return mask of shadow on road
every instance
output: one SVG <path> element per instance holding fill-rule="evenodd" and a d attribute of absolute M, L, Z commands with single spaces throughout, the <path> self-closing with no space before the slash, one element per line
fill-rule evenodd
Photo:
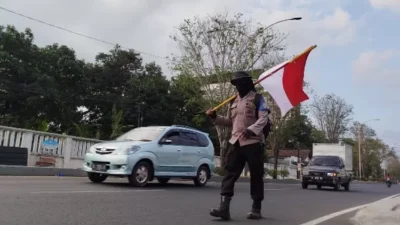
<path fill-rule="evenodd" d="M 213 222 L 224 223 L 240 222 L 246 222 L 243 224 L 249 224 L 253 222 L 259 224 L 261 220 L 262 221 L 270 223 L 279 221 L 271 217 L 263 217 L 259 220 L 249 220 L 245 218 L 235 218 L 235 216 L 234 216 L 230 219 L 232 220 L 224 220 L 216 218 L 210 220 Z M 241 224 L 243 223 L 239 223 Z"/>
<path fill-rule="evenodd" d="M 382 190 L 378 189 L 380 188 L 375 189 L 371 189 L 365 190 L 366 189 L 361 190 L 357 189 L 351 189 L 348 191 L 341 189 L 340 189 L 337 191 L 336 192 L 333 188 L 325 187 L 324 189 L 324 187 L 320 189 L 316 188 L 309 188 L 306 190 L 305 191 L 309 190 L 310 191 L 316 191 L 329 192 L 333 193 L 338 192 L 348 193 L 357 194 L 378 194 L 382 193 Z"/>
<path fill-rule="evenodd" d="M 172 181 L 166 184 L 161 184 L 156 182 L 152 182 L 147 185 L 147 186 L 143 188 L 137 187 L 132 187 L 129 183 L 121 181 L 122 182 L 104 182 L 100 184 L 96 184 L 94 183 L 88 182 L 88 184 L 95 185 L 99 185 L 115 187 L 122 188 L 133 189 L 131 188 L 150 189 L 156 188 L 173 189 L 215 189 L 220 187 L 218 185 L 218 187 L 214 185 L 210 184 L 205 185 L 207 186 L 202 187 L 198 187 L 196 186 L 191 182 L 184 183 L 181 181 L 176 182 Z"/>
<path fill-rule="evenodd" d="M 319 191 L 334 192 L 346 192 L 351 193 L 349 192 L 354 193 L 361 192 L 360 190 L 353 190 L 351 189 L 348 191 L 341 189 L 340 189 L 336 191 L 332 188 L 326 187 L 324 188 L 319 189 L 317 188 L 309 188 L 306 190 L 315 191 Z M 365 193 L 365 191 L 364 191 L 361 193 Z"/>

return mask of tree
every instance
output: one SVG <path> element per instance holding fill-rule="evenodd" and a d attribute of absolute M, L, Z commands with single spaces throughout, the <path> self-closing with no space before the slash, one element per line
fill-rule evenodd
<path fill-rule="evenodd" d="M 49 130 L 53 132 L 61 132 L 66 130 L 74 123 L 81 120 L 83 113 L 76 109 L 83 105 L 83 98 L 86 94 L 85 76 L 86 64 L 83 60 L 77 60 L 74 50 L 63 45 L 53 44 L 40 49 L 40 55 L 38 56 L 40 59 L 40 63 L 38 67 L 41 72 L 41 75 L 39 80 L 42 86 L 40 92 L 45 93 L 41 99 L 43 102 L 42 111 L 47 120 L 52 121 Z"/>
<path fill-rule="evenodd" d="M 310 148 L 312 147 L 312 143 L 314 142 L 312 134 L 313 130 L 313 127 L 310 120 L 308 119 L 307 115 L 297 114 L 292 114 L 292 117 L 287 121 L 286 130 L 285 132 L 287 133 L 289 141 L 287 145 L 284 147 L 295 148 Z"/>
<path fill-rule="evenodd" d="M 334 143 L 338 142 L 341 135 L 344 135 L 347 130 L 347 126 L 350 120 L 353 113 L 353 106 L 346 103 L 344 99 L 339 97 L 334 94 L 328 94 L 321 98 L 320 99 L 317 95 L 314 100 L 310 105 L 310 110 L 313 116 L 316 120 L 317 126 L 319 130 L 323 131 L 328 142 Z"/>
<path fill-rule="evenodd" d="M 0 123 L 11 126 L 29 128 L 36 128 L 42 121 L 45 117 L 39 113 L 42 101 L 39 94 L 37 93 L 41 86 L 39 80 L 40 72 L 37 66 L 39 50 L 37 46 L 33 44 L 34 36 L 29 28 L 23 32 L 19 32 L 12 26 L 4 27 L 0 26 L 0 106 L 2 109 L 0 112 Z"/>
<path fill-rule="evenodd" d="M 34 129 L 44 129 L 47 131 L 59 132 L 69 127 L 73 122 L 78 120 L 81 116 L 76 109 L 81 103 L 82 96 L 85 89 L 82 85 L 83 81 L 85 64 L 82 60 L 77 60 L 74 51 L 68 47 L 55 44 L 40 48 L 33 44 L 34 35 L 29 28 L 23 32 L 19 32 L 12 26 L 7 26 L 8 28 L 0 27 L 0 70 L 1 75 L 0 82 L 0 89 L 2 93 L 0 96 L 0 106 L 4 109 L 0 113 L 0 123 L 12 126 Z M 41 126 L 45 123 L 47 123 L 46 127 Z"/>
<path fill-rule="evenodd" d="M 265 97 L 271 111 L 269 116 L 272 124 L 270 133 L 267 139 L 267 146 L 273 151 L 274 159 L 274 171 L 278 171 L 278 163 L 279 153 L 281 149 L 285 146 L 285 144 L 289 142 L 289 140 L 293 139 L 293 130 L 290 129 L 297 123 L 290 120 L 296 120 L 296 117 L 291 117 L 293 110 L 289 112 L 282 118 L 280 112 L 279 108 L 273 100 L 270 95 L 266 94 L 265 93 Z M 277 172 L 272 174 L 273 179 L 277 179 Z"/>
<path fill-rule="evenodd" d="M 123 116 L 123 111 L 121 110 L 117 110 L 116 106 L 114 105 L 113 104 L 112 112 L 112 116 L 111 121 L 112 119 L 111 128 L 112 133 L 111 131 L 110 139 L 113 139 L 121 135 L 123 126 L 122 124 Z"/>
<path fill-rule="evenodd" d="M 227 12 L 223 14 L 218 14 L 201 19 L 197 17 L 193 19 L 186 19 L 178 28 L 179 32 L 172 36 L 180 51 L 180 56 L 171 58 L 173 61 L 172 65 L 174 69 L 180 73 L 193 76 L 197 78 L 200 85 L 204 91 L 204 95 L 208 104 L 203 105 L 203 111 L 210 107 L 212 107 L 233 95 L 234 90 L 229 82 L 231 72 L 241 70 L 252 71 L 255 66 L 261 65 L 270 54 L 283 52 L 284 48 L 282 44 L 284 37 L 270 29 L 266 29 L 261 25 L 256 25 L 250 20 L 244 20 L 241 14 L 237 14 L 230 18 Z M 230 132 L 230 128 L 218 126 L 217 131 L 221 147 L 222 160 L 224 160 L 224 153 L 227 146 L 227 140 Z M 227 105 L 219 111 L 223 114 L 227 114 Z"/>
<path fill-rule="evenodd" d="M 205 131 L 209 132 L 210 124 L 203 111 L 205 103 L 204 92 L 201 88 L 201 84 L 197 78 L 193 76 L 184 74 L 180 74 L 171 78 L 171 101 L 174 101 L 177 108 L 177 112 L 174 123 L 179 124 L 195 127 L 199 128 Z"/>
<path fill-rule="evenodd" d="M 387 159 L 387 173 L 389 173 L 393 179 L 400 179 L 400 162 L 398 157 L 397 156 L 393 156 Z"/>

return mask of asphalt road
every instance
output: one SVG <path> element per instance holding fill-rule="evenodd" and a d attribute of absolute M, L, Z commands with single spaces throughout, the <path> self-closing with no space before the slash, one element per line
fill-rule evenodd
<path fill-rule="evenodd" d="M 172 224 L 187 225 L 204 225 L 221 224 L 221 222 L 209 216 L 209 208 L 219 204 L 219 183 L 210 183 L 207 187 L 199 188 L 193 186 L 191 182 L 176 182 L 163 186 L 156 183 L 144 189 L 130 187 L 124 179 L 111 179 L 105 184 L 93 184 L 84 178 L 32 177 L 0 177 L 0 225 L 131 225 L 135 224 L 148 225 L 168 225 Z M 310 188 L 306 190 L 301 189 L 299 184 L 266 184 L 265 188 L 266 196 L 263 206 L 263 214 L 265 218 L 261 221 L 248 221 L 245 217 L 251 205 L 248 183 L 238 183 L 236 187 L 236 194 L 232 203 L 231 213 L 234 220 L 228 224 L 299 225 L 320 217 L 348 208 L 369 203 L 396 194 L 400 193 L 400 185 L 394 185 L 389 189 L 383 184 L 353 184 L 350 192 L 341 191 L 337 192 L 330 189 L 320 190 Z M 348 213 L 322 223 L 320 225 L 348 224 L 348 219 L 355 213 Z"/>

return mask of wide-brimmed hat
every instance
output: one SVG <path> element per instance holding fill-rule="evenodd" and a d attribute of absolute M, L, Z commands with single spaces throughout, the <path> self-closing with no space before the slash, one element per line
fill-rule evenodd
<path fill-rule="evenodd" d="M 242 79 L 248 79 L 252 80 L 252 78 L 247 72 L 241 71 L 237 71 L 239 72 L 234 72 L 232 77 L 231 81 L 230 81 L 232 85 L 235 85 L 237 80 Z"/>

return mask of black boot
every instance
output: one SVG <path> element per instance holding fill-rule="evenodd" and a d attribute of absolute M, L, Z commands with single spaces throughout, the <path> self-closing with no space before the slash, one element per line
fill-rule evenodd
<path fill-rule="evenodd" d="M 247 215 L 247 219 L 256 220 L 258 220 L 262 218 L 261 211 L 261 201 L 254 201 L 253 204 L 251 212 L 250 211 Z"/>
<path fill-rule="evenodd" d="M 230 205 L 231 197 L 225 196 L 221 196 L 220 208 L 212 208 L 210 212 L 210 215 L 214 217 L 218 217 L 224 220 L 230 220 Z"/>

